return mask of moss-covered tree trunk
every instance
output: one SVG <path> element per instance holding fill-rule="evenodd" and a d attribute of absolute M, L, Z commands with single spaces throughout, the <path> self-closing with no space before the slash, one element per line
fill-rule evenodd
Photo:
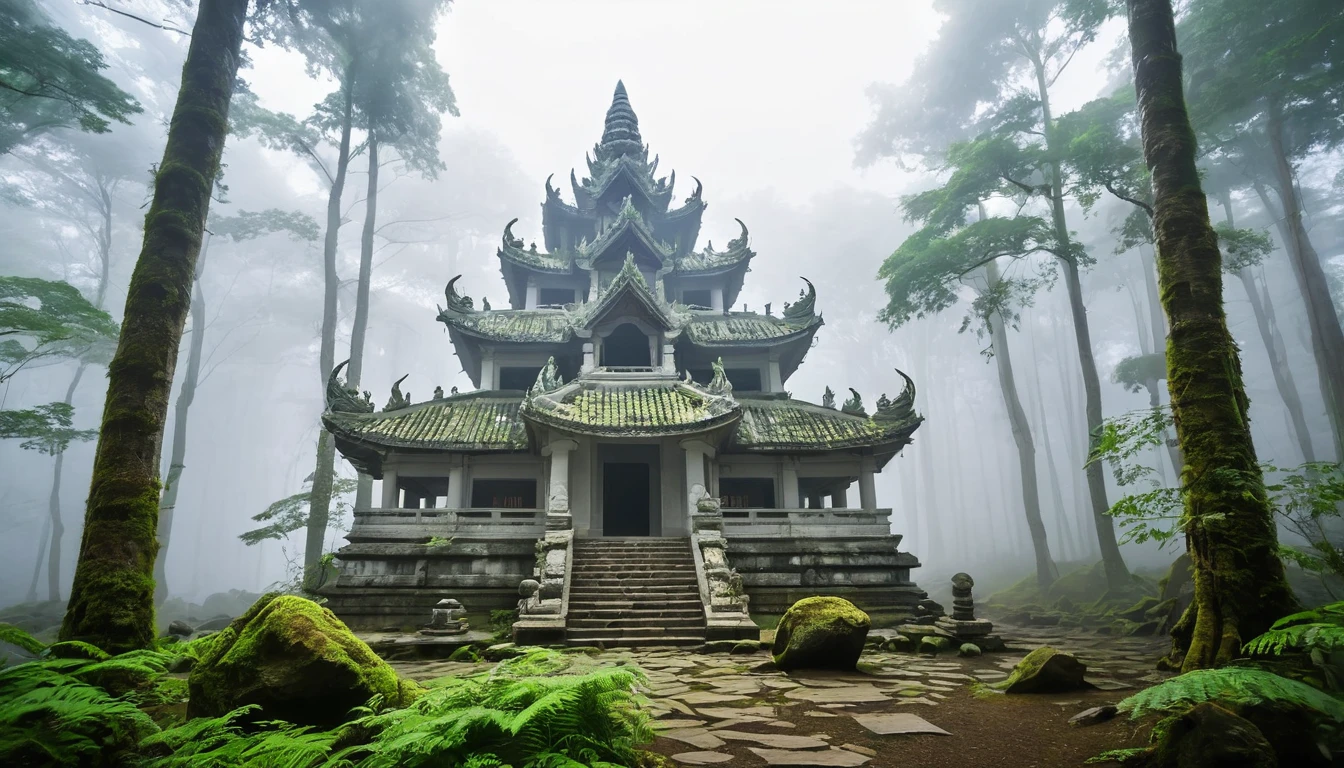
<path fill-rule="evenodd" d="M 1042 60 L 1038 57 L 1033 60 L 1042 112 L 1043 129 L 1050 158 L 1049 191 L 1053 224 L 1063 270 L 1084 387 L 1089 456 L 1096 450 L 1103 426 L 1103 414 L 1100 381 L 1090 340 L 1090 329 L 1082 293 L 1080 273 L 1076 259 L 1066 254 L 1073 249 L 1064 206 L 1064 181 L 1051 110 L 1047 75 Z M 1130 584 L 1130 575 L 1120 551 L 1109 509 L 1104 472 L 1100 462 L 1087 462 L 1085 469 L 1088 491 L 1100 553 L 1109 589 L 1122 590 Z"/>
<path fill-rule="evenodd" d="M 166 149 L 155 178 L 153 199 L 145 222 L 143 247 L 130 282 L 119 345 L 109 368 L 109 384 L 94 465 L 79 558 L 60 639 L 83 640 L 113 653 L 145 647 L 154 639 L 153 570 L 158 547 L 159 462 L 167 408 L 208 208 L 227 133 L 227 117 L 238 69 L 248 0 L 202 0 L 183 71 L 182 83 L 169 128 Z"/>
<path fill-rule="evenodd" d="M 355 67 L 353 61 L 347 68 L 343 81 L 343 112 L 336 170 L 329 193 L 324 248 L 324 305 L 319 358 L 319 390 L 324 398 L 327 377 L 335 366 L 335 348 L 338 317 L 338 295 L 340 279 L 337 269 L 337 251 L 339 231 L 342 219 L 341 203 L 351 154 L 351 135 L 353 124 L 353 75 Z M 320 427 L 306 531 L 304 559 L 306 585 L 314 589 L 318 582 L 318 566 L 322 557 L 329 516 L 334 477 L 335 448 L 332 435 Z"/>
<path fill-rule="evenodd" d="M 374 242 L 377 229 L 377 215 L 379 175 L 379 140 L 376 130 L 370 129 L 366 144 L 368 163 L 366 195 L 366 214 L 361 235 L 361 255 L 357 288 L 355 313 L 351 336 L 350 362 L 347 371 L 347 386 L 354 388 L 359 387 L 362 380 L 362 368 L 370 308 L 371 279 L 374 251 Z M 360 471 L 357 478 L 356 499 L 356 508 L 366 508 L 371 506 L 373 477 Z"/>
<path fill-rule="evenodd" d="M 1161 299 L 1170 329 L 1167 347 L 1168 384 L 1177 432 L 1184 452 L 1185 528 L 1195 587 L 1194 600 L 1175 631 L 1175 653 L 1185 671 L 1225 664 L 1238 656 L 1244 641 L 1259 633 L 1296 605 L 1278 553 L 1275 525 L 1251 437 L 1248 404 L 1242 381 L 1238 352 L 1223 311 L 1221 259 L 1196 165 L 1196 143 L 1186 110 L 1170 0 L 1127 0 L 1129 28 L 1145 159 L 1152 176 Z"/>

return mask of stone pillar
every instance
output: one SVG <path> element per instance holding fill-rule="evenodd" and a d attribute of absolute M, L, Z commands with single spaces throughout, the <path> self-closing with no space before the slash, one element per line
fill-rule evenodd
<path fill-rule="evenodd" d="M 662 355 L 661 366 L 663 371 L 669 373 L 676 373 L 675 349 L 673 344 L 662 344 Z"/>
<path fill-rule="evenodd" d="M 708 493 L 709 486 L 705 472 L 705 461 L 707 457 L 712 458 L 715 454 L 714 447 L 698 439 L 687 439 L 680 442 L 685 452 L 685 495 L 688 520 L 690 515 L 694 514 L 702 491 Z"/>
<path fill-rule="evenodd" d="M 359 472 L 357 478 L 357 483 L 355 503 L 355 510 L 361 510 L 369 509 L 372 505 L 372 489 L 373 477 L 365 473 Z"/>
<path fill-rule="evenodd" d="M 587 372 L 592 371 L 596 367 L 595 356 L 595 346 L 593 342 L 583 342 L 582 347 L 583 360 L 581 372 Z"/>
<path fill-rule="evenodd" d="M 861 459 L 859 485 L 860 483 L 860 505 L 863 510 L 871 512 L 876 510 L 875 484 L 874 475 L 876 471 L 875 466 L 875 461 L 871 456 L 866 456 Z"/>
<path fill-rule="evenodd" d="M 539 288 L 534 277 L 529 277 L 526 284 L 525 305 L 525 309 L 537 309 L 539 302 Z"/>
<path fill-rule="evenodd" d="M 449 482 L 445 507 L 449 509 L 461 509 L 465 507 L 468 500 L 465 487 L 465 467 L 461 464 L 449 468 Z"/>
<path fill-rule="evenodd" d="M 769 357 L 768 368 L 767 372 L 769 392 L 774 393 L 783 391 L 783 382 L 778 355 L 772 352 Z"/>
<path fill-rule="evenodd" d="M 797 509 L 802 507 L 799 495 L 799 482 L 796 459 L 785 458 L 782 474 L 781 508 L 788 509 Z"/>
<path fill-rule="evenodd" d="M 384 470 L 382 482 L 382 501 L 381 506 L 384 508 L 397 508 L 399 505 L 399 496 L 397 482 L 397 474 L 395 470 Z"/>
<path fill-rule="evenodd" d="M 496 375 L 494 355 L 493 350 L 487 349 L 483 351 L 481 363 L 480 388 L 484 390 L 496 389 Z"/>
<path fill-rule="evenodd" d="M 847 507 L 847 494 L 848 488 L 844 487 L 832 492 L 831 497 L 831 508 L 836 509 L 843 509 Z"/>
<path fill-rule="evenodd" d="M 710 289 L 710 303 L 711 309 L 721 312 L 724 312 L 724 299 L 723 290 L 720 286 Z"/>
<path fill-rule="evenodd" d="M 550 474 L 546 508 L 548 512 L 568 513 L 569 459 L 570 452 L 578 447 L 577 442 L 571 439 L 556 439 L 551 441 L 543 448 L 542 453 L 550 456 Z M 551 508 L 562 504 L 563 508 Z"/>
<path fill-rule="evenodd" d="M 590 271 L 590 287 L 588 301 L 595 301 L 600 291 L 600 278 L 598 270 L 594 269 Z"/>

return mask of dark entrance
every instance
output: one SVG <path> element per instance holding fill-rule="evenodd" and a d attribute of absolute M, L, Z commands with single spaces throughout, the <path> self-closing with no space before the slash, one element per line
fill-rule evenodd
<path fill-rule="evenodd" d="M 652 366 L 649 339 L 635 324 L 625 323 L 618 327 L 602 341 L 601 365 L 619 367 L 647 367 Z"/>
<path fill-rule="evenodd" d="M 650 535 L 651 466 L 647 463 L 605 462 L 603 466 L 603 535 L 613 537 Z"/>

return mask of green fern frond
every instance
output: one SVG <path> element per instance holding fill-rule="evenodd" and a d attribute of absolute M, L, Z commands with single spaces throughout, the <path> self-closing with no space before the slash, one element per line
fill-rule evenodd
<path fill-rule="evenodd" d="M 1295 625 L 1271 629 L 1251 640 L 1244 648 L 1244 652 L 1251 656 L 1264 655 L 1279 655 L 1286 651 L 1295 651 L 1331 653 L 1337 650 L 1344 650 L 1344 626 L 1333 624 L 1312 623 Z"/>
<path fill-rule="evenodd" d="M 31 654 L 36 655 L 42 652 L 47 647 L 24 630 L 7 623 L 0 623 L 0 641 L 16 646 Z"/>
<path fill-rule="evenodd" d="M 1272 626 L 1273 629 L 1280 629 L 1299 624 L 1314 623 L 1331 624 L 1344 626 L 1344 602 L 1338 602 L 1316 608 L 1288 615 L 1275 621 Z"/>
<path fill-rule="evenodd" d="M 157 730 L 153 722 L 129 700 L 112 697 L 104 690 L 73 679 L 35 661 L 0 671 L 0 764 L 19 765 L 82 766 L 97 762 L 113 764 L 111 757 L 130 750 L 143 738 Z"/>
<path fill-rule="evenodd" d="M 1234 705 L 1255 705 L 1265 703 L 1278 703 L 1311 709 L 1336 721 L 1344 721 L 1344 702 L 1306 684 L 1262 670 L 1249 667 L 1225 667 L 1188 672 L 1139 692 L 1121 701 L 1117 708 L 1128 712 L 1134 720 L 1152 712 L 1170 713 L 1207 701 L 1216 701 Z"/>

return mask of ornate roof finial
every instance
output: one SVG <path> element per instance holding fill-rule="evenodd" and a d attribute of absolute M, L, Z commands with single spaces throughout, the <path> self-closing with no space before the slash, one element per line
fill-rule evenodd
<path fill-rule="evenodd" d="M 403 394 L 400 388 L 400 384 L 410 375 L 406 374 L 394 382 L 389 400 L 383 409 L 384 412 L 393 411 L 406 408 L 411 405 L 409 393 Z"/>
<path fill-rule="evenodd" d="M 329 375 L 326 392 L 326 403 L 328 412 L 363 413 L 369 413 L 373 411 L 373 405 L 366 400 L 360 398 L 358 390 L 347 386 L 339 377 L 340 372 L 350 361 L 346 360 L 335 367 Z"/>
<path fill-rule="evenodd" d="M 879 400 L 877 410 L 874 415 L 874 419 L 878 421 L 904 421 L 914 416 L 915 385 L 911 378 L 899 369 L 894 369 L 904 379 L 905 385 L 899 396 L 893 400 L 887 400 L 885 395 Z"/>
<path fill-rule="evenodd" d="M 464 296 L 458 293 L 455 288 L 455 283 L 461 279 L 462 275 L 457 275 L 449 281 L 445 289 L 445 294 L 447 305 L 446 310 L 441 310 L 440 315 L 444 311 L 453 312 L 459 314 L 465 314 L 474 312 L 474 304 L 472 300 L 469 296 Z"/>
<path fill-rule="evenodd" d="M 624 154 L 639 155 L 644 148 L 638 125 L 638 119 L 632 108 L 623 82 L 618 80 L 613 96 L 612 102 L 606 114 L 604 129 L 600 144 L 605 149 L 611 150 L 613 155 Z"/>
<path fill-rule="evenodd" d="M 748 230 L 744 222 L 740 219 L 733 219 L 738 223 L 741 229 L 740 236 L 730 241 L 728 245 L 728 250 L 731 251 L 747 247 L 749 236 Z"/>
<path fill-rule="evenodd" d="M 786 321 L 796 324 L 804 324 L 811 321 L 815 314 L 816 291 L 814 285 L 806 278 L 801 278 L 807 285 L 807 291 L 805 296 L 800 290 L 800 299 L 786 308 L 783 314 Z"/>
<path fill-rule="evenodd" d="M 851 393 L 851 397 L 842 404 L 841 410 L 843 413 L 860 416 L 866 416 L 867 414 L 862 402 L 861 395 L 852 387 L 848 389 Z"/>
<path fill-rule="evenodd" d="M 554 357 L 548 357 L 546 365 L 541 368 L 537 378 L 528 394 L 541 394 L 548 393 L 560 388 L 564 382 L 558 371 Z"/>
<path fill-rule="evenodd" d="M 835 392 L 828 386 L 826 386 L 822 398 L 822 406 L 826 408 L 835 409 Z"/>
<path fill-rule="evenodd" d="M 713 377 L 706 388 L 711 393 L 722 396 L 731 396 L 733 389 L 732 385 L 726 375 L 721 357 L 712 363 Z"/>
<path fill-rule="evenodd" d="M 512 226 L 519 220 L 516 217 L 506 224 L 503 237 L 503 241 L 506 246 L 521 249 L 524 244 L 522 239 L 514 236 L 512 232 Z"/>

